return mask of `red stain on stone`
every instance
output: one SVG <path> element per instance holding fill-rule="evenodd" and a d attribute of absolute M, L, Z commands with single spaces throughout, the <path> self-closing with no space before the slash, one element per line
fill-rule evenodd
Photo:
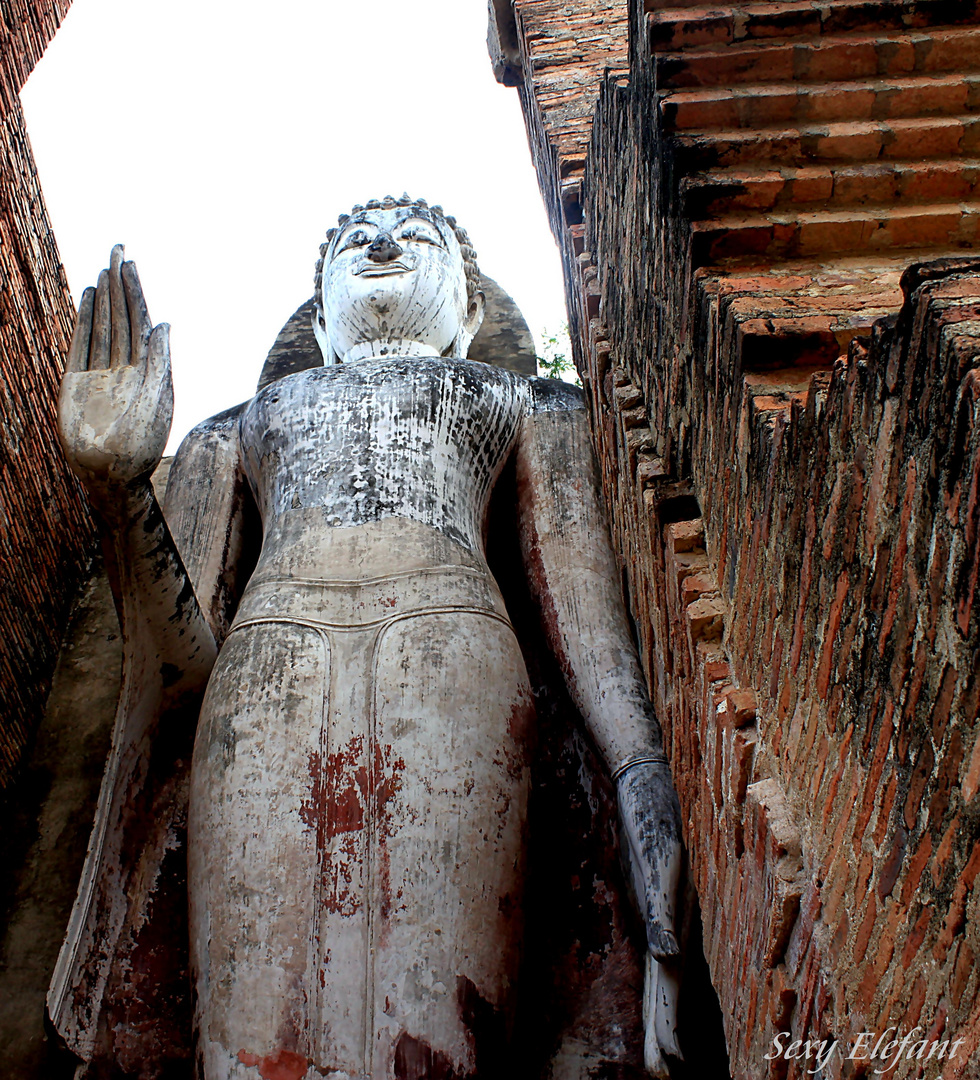
<path fill-rule="evenodd" d="M 514 744 L 523 745 L 527 741 L 534 729 L 535 712 L 532 703 L 528 701 L 521 701 L 514 704 L 509 715 L 507 724 L 510 737 Z"/>
<path fill-rule="evenodd" d="M 370 775 L 370 787 L 374 801 L 375 834 L 378 848 L 378 881 L 381 897 L 380 913 L 382 921 L 388 920 L 391 912 L 390 855 L 387 842 L 396 831 L 389 803 L 401 786 L 400 774 L 406 768 L 403 758 L 392 760 L 392 747 L 376 745 Z"/>
<path fill-rule="evenodd" d="M 502 748 L 504 754 L 506 770 L 511 780 L 521 780 L 529 763 L 530 746 L 535 728 L 536 715 L 532 701 L 522 699 L 513 704 L 507 720 L 508 737 L 504 742 Z"/>
<path fill-rule="evenodd" d="M 321 902 L 328 911 L 348 916 L 355 914 L 362 904 L 353 885 L 355 869 L 363 860 L 362 844 L 358 835 L 363 831 L 367 778 L 363 757 L 363 737 L 355 736 L 341 749 L 324 757 L 318 751 L 309 754 L 309 771 L 312 783 L 309 799 L 301 804 L 300 815 L 305 824 L 315 831 L 317 852 L 320 862 Z M 342 837 L 340 844 L 328 851 L 329 841 Z"/>
<path fill-rule="evenodd" d="M 373 793 L 378 820 L 378 831 L 387 837 L 393 834 L 393 830 L 388 803 L 401 787 L 401 780 L 399 774 L 405 770 L 405 761 L 399 758 L 392 761 L 392 747 L 376 745 L 370 778 L 370 786 Z"/>
<path fill-rule="evenodd" d="M 325 841 L 342 834 L 362 830 L 364 820 L 363 802 L 367 785 L 366 771 L 362 761 L 363 737 L 355 736 L 343 749 L 327 755 L 325 761 L 319 752 L 311 752 L 309 756 L 309 770 L 312 782 L 311 798 L 302 804 L 300 813 L 304 823 L 317 830 L 318 848 Z"/>
<path fill-rule="evenodd" d="M 237 1056 L 241 1064 L 257 1068 L 263 1080 L 302 1080 L 309 1068 L 310 1062 L 307 1058 L 291 1051 L 281 1050 L 274 1056 L 270 1055 L 263 1057 L 240 1049 Z"/>
<path fill-rule="evenodd" d="M 391 747 L 375 746 L 373 756 L 364 753 L 364 738 L 356 735 L 342 748 L 325 756 L 313 751 L 309 757 L 309 770 L 312 783 L 309 798 L 301 804 L 300 815 L 305 824 L 315 831 L 317 852 L 321 862 L 321 902 L 326 910 L 348 916 L 355 914 L 361 907 L 360 889 L 353 884 L 365 863 L 365 824 L 374 825 L 369 830 L 378 842 L 382 918 L 390 909 L 389 860 L 385 842 L 394 830 L 388 803 L 401 785 L 398 775 L 406 767 L 402 759 L 391 761 Z"/>

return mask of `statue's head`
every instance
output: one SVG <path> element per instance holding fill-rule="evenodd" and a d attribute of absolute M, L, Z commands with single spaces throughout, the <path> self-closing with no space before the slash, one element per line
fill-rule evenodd
<path fill-rule="evenodd" d="M 317 264 L 314 321 L 314 329 L 326 364 L 372 356 L 401 355 L 464 357 L 483 319 L 484 302 L 475 253 L 464 230 L 439 207 L 406 197 L 374 200 L 340 217 L 338 228 L 329 230 Z"/>

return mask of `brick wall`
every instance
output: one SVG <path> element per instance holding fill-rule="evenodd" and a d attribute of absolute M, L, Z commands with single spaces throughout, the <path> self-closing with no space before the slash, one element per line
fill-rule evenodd
<path fill-rule="evenodd" d="M 4 115 L 17 108 L 21 89 L 61 23 L 70 6 L 70 0 L 1 0 L 0 5 L 0 110 Z"/>
<path fill-rule="evenodd" d="M 537 0 L 515 0 L 525 116 L 552 224 L 563 253 L 573 347 L 592 405 L 593 429 L 645 667 L 669 740 L 712 979 L 723 1006 L 733 1077 L 802 1076 L 814 1063 L 765 1059 L 775 1032 L 847 1042 L 859 1031 L 922 1026 L 922 1038 L 967 1038 L 954 1060 L 930 1065 L 926 1076 L 972 1077 L 980 1031 L 977 953 L 980 787 L 978 616 L 974 606 L 978 561 L 980 260 L 970 258 L 977 218 L 975 145 L 980 26 L 974 3 L 786 3 L 717 9 L 638 0 L 609 7 L 589 33 L 589 5 L 563 4 L 582 19 L 569 36 L 570 17 Z M 557 122 L 553 86 L 574 97 L 575 139 Z M 863 1075 L 837 1054 L 825 1076 Z M 911 1061 L 890 1075 L 914 1077 L 923 1062 Z M 545 41 L 550 81 L 540 72 Z"/>
<path fill-rule="evenodd" d="M 19 101 L 19 90 L 68 9 L 68 0 L 0 4 L 0 297 L 0 565 L 3 579 L 0 600 L 0 790 L 13 776 L 43 708 L 69 604 L 92 538 L 92 527 L 77 488 L 62 458 L 56 435 L 57 389 L 74 319 L 71 300 L 43 202 Z"/>

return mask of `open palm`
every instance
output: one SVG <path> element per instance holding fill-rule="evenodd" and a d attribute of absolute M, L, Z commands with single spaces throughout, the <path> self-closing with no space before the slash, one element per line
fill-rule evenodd
<path fill-rule="evenodd" d="M 111 497 L 118 487 L 150 473 L 162 458 L 172 421 L 173 399 L 169 353 L 169 328 L 165 323 L 152 328 L 134 262 L 123 262 L 123 247 L 113 247 L 109 269 L 101 272 L 97 288 L 87 288 L 82 297 L 59 400 L 59 426 L 62 445 L 70 465 L 97 502 Z"/>

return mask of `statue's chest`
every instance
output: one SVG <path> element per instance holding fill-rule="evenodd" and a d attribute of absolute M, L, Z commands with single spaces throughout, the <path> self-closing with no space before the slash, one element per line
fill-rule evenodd
<path fill-rule="evenodd" d="M 437 524 L 442 507 L 454 518 L 461 510 L 467 517 L 483 505 L 494 479 L 513 446 L 527 405 L 527 382 L 510 372 L 466 361 L 425 359 L 371 361 L 299 373 L 271 386 L 256 397 L 243 414 L 241 432 L 246 468 L 264 514 L 317 505 L 337 524 L 354 524 L 395 513 Z"/>

